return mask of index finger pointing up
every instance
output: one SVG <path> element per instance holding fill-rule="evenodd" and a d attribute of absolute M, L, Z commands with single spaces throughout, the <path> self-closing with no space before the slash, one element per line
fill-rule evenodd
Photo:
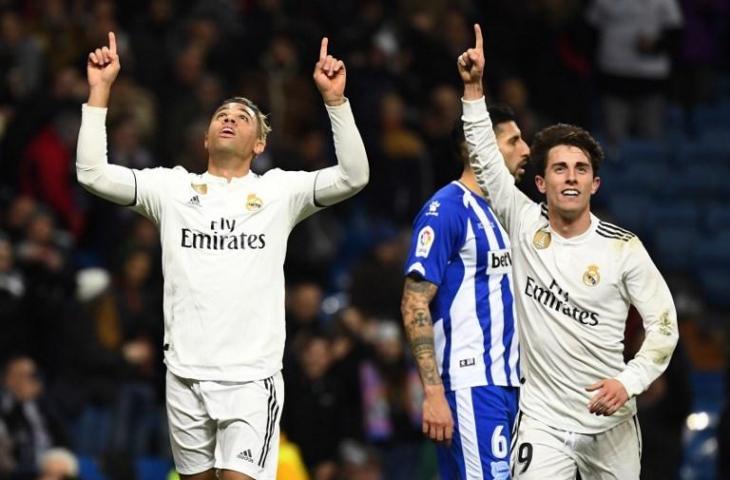
<path fill-rule="evenodd" d="M 327 55 L 328 39 L 327 37 L 323 37 L 321 43 L 319 58 L 320 61 L 324 61 L 326 59 Z"/>
<path fill-rule="evenodd" d="M 481 29 L 478 23 L 474 25 L 474 29 L 476 41 L 475 46 L 475 48 L 480 49 L 484 48 L 483 47 L 483 41 Z"/>
<path fill-rule="evenodd" d="M 113 32 L 109 32 L 108 36 L 109 38 L 109 48 L 111 52 L 111 53 L 116 54 L 117 52 L 117 48 L 115 35 Z"/>

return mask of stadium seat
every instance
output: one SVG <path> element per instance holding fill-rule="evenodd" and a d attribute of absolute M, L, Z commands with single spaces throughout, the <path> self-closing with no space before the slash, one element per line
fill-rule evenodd
<path fill-rule="evenodd" d="M 85 456 L 78 456 L 80 473 L 79 476 L 81 480 L 106 480 L 106 477 L 102 473 L 95 459 L 91 457 Z"/>
<path fill-rule="evenodd" d="M 730 268 L 720 268 L 713 266 L 705 266 L 697 272 L 709 303 L 714 306 L 726 308 L 730 306 Z"/>
<path fill-rule="evenodd" d="M 152 457 L 144 457 L 136 460 L 136 467 L 137 468 L 138 480 L 165 480 L 173 467 L 173 465 L 171 461 L 164 459 Z"/>
<path fill-rule="evenodd" d="M 622 192 L 612 195 L 610 203 L 610 211 L 618 225 L 640 235 L 646 232 L 646 226 L 645 222 L 647 213 L 652 203 L 650 199 L 644 194 L 632 192 Z"/>
<path fill-rule="evenodd" d="M 718 203 L 712 204 L 706 207 L 704 218 L 704 228 L 709 232 L 713 232 L 730 228 L 730 209 L 725 203 Z"/>
<path fill-rule="evenodd" d="M 628 140 L 621 144 L 618 160 L 622 163 L 630 164 L 631 163 L 669 163 L 671 159 L 671 154 L 668 146 L 659 142 L 648 140 Z"/>
<path fill-rule="evenodd" d="M 693 246 L 697 240 L 697 233 L 695 228 L 691 226 L 684 226 L 677 224 L 669 224 L 668 226 L 658 229 L 653 236 L 652 247 L 652 253 L 655 258 L 656 263 L 660 266 L 662 270 L 679 271 L 683 271 L 687 270 L 691 267 L 693 260 Z"/>
<path fill-rule="evenodd" d="M 697 243 L 695 247 L 695 258 L 698 264 L 709 266 L 722 267 L 727 267 L 730 271 L 730 226 L 726 226 L 726 230 L 721 230 L 715 233 L 715 235 L 701 238 Z M 726 289 L 730 295 L 730 283 Z"/>

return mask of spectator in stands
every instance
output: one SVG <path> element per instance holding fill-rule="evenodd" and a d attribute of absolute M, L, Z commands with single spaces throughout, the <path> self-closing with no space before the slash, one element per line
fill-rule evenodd
<path fill-rule="evenodd" d="M 67 432 L 54 407 L 44 395 L 44 386 L 35 363 L 29 356 L 18 356 L 6 361 L 3 374 L 2 391 L 0 395 L 0 419 L 7 430 L 12 441 L 14 458 L 17 465 L 14 473 L 28 473 L 36 471 L 43 454 L 52 447 L 67 444 Z"/>
<path fill-rule="evenodd" d="M 657 0 L 645 1 L 623 0 L 593 0 L 587 11 L 587 21 L 598 31 L 598 48 L 596 56 L 602 100 L 604 127 L 610 141 L 618 143 L 634 132 L 638 137 L 655 139 L 660 137 L 663 130 L 667 81 L 670 75 L 672 54 L 678 40 L 679 30 L 682 26 L 682 14 L 677 0 Z"/>

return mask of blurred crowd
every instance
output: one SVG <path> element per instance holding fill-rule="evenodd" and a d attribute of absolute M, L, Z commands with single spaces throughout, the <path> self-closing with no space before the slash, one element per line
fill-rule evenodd
<path fill-rule="evenodd" d="M 543 126 L 559 121 L 591 127 L 610 147 L 632 137 L 662 138 L 668 100 L 688 113 L 682 128 L 693 136 L 692 108 L 715 99 L 717 80 L 728 71 L 729 0 L 604 1 L 558 0 L 398 0 L 295 1 L 291 0 L 0 0 L 0 362 L 3 366 L 0 400 L 0 477 L 52 480 L 79 475 L 73 454 L 100 458 L 109 478 L 133 478 L 128 462 L 139 456 L 169 457 L 163 402 L 161 258 L 157 230 L 148 220 L 81 191 L 73 174 L 81 105 L 88 93 L 85 75 L 86 54 L 105 42 L 108 30 L 116 33 L 123 68 L 112 92 L 107 124 L 109 162 L 135 168 L 179 165 L 202 174 L 208 161 L 202 140 L 212 111 L 224 97 L 245 94 L 267 112 L 273 128 L 266 152 L 254 161 L 255 172 L 273 168 L 313 170 L 335 163 L 327 115 L 310 77 L 321 36 L 330 37 L 330 48 L 347 66 L 347 93 L 367 149 L 372 171 L 370 185 L 357 197 L 306 220 L 292 232 L 287 259 L 287 341 L 284 372 L 287 398 L 281 427 L 314 479 L 426 479 L 435 477 L 434 452 L 420 434 L 421 385 L 400 330 L 401 273 L 413 216 L 436 187 L 457 177 L 461 166 L 452 145 L 451 131 L 461 115 L 460 82 L 454 65 L 457 55 L 473 44 L 472 22 L 479 21 L 485 33 L 488 99 L 512 106 L 527 141 Z M 681 425 L 689 402 L 682 359 L 677 381 L 665 381 L 645 398 L 660 424 Z M 630 40 L 618 26 L 634 21 L 648 25 L 646 33 Z M 617 4 L 659 4 L 655 12 L 614 11 Z M 529 175 L 523 189 L 533 196 Z M 677 391 L 682 401 L 665 403 Z"/>

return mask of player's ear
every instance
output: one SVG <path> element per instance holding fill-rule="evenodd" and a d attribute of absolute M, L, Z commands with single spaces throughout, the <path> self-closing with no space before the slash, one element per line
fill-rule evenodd
<path fill-rule="evenodd" d="M 207 131 L 204 135 L 204 147 L 207 151 L 208 149 L 208 135 Z"/>
<path fill-rule="evenodd" d="M 540 175 L 536 175 L 535 178 L 535 183 L 537 188 L 540 193 L 545 194 L 546 192 L 545 181 L 544 177 Z"/>
<path fill-rule="evenodd" d="M 265 150 L 266 144 L 265 140 L 261 139 L 257 139 L 254 144 L 253 149 L 255 155 L 260 155 Z"/>
<path fill-rule="evenodd" d="M 591 190 L 591 194 L 595 194 L 598 190 L 600 186 L 601 182 L 601 181 L 600 177 L 595 176 L 593 179 Z"/>

